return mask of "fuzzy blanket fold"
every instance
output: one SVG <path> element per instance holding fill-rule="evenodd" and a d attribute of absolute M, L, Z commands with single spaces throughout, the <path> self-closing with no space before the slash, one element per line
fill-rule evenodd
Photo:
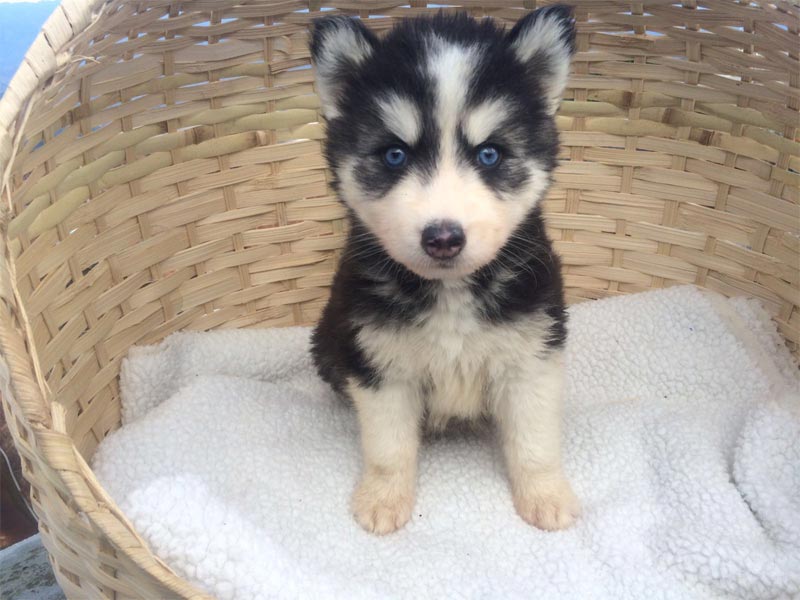
<path fill-rule="evenodd" d="M 175 334 L 156 346 L 131 349 L 121 371 L 124 425 L 101 444 L 93 463 L 96 474 L 156 553 L 178 572 L 219 598 L 614 598 L 800 598 L 800 382 L 795 365 L 763 309 L 755 301 L 722 298 L 689 286 L 576 305 L 571 309 L 565 425 L 565 467 L 584 506 L 584 517 L 571 531 L 546 533 L 527 526 L 514 512 L 499 449 L 491 433 L 446 437 L 426 443 L 421 452 L 417 506 L 412 521 L 401 532 L 379 539 L 360 530 L 347 509 L 360 466 L 357 424 L 353 412 L 335 399 L 315 375 L 308 356 L 309 329 L 227 331 Z"/>

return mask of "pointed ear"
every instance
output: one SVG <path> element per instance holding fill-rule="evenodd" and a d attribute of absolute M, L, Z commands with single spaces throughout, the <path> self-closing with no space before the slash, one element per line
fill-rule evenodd
<path fill-rule="evenodd" d="M 531 77 L 539 81 L 542 91 L 545 95 L 549 114 L 554 115 L 558 109 L 569 75 L 570 62 L 575 50 L 575 30 L 571 7 L 563 5 L 552 5 L 534 11 L 519 21 L 509 33 L 507 40 L 516 57 L 528 70 Z"/>
<path fill-rule="evenodd" d="M 337 117 L 342 112 L 340 106 L 342 90 L 348 74 L 359 67 L 374 51 L 377 46 L 378 41 L 374 34 L 367 29 L 360 20 L 342 16 L 320 18 L 314 20 L 310 46 L 312 58 L 317 70 L 317 90 L 320 96 L 323 114 L 329 119 Z"/>

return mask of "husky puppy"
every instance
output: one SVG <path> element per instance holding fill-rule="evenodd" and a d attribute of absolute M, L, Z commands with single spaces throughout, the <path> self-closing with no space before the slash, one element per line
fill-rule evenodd
<path fill-rule="evenodd" d="M 551 6 L 528 14 L 508 32 L 490 20 L 478 21 L 464 14 L 405 20 L 380 40 L 358 20 L 339 16 L 316 20 L 310 46 L 327 130 L 326 154 L 336 192 L 348 210 L 350 229 L 329 301 L 312 338 L 313 354 L 320 376 L 355 404 L 361 429 L 364 471 L 351 503 L 356 520 L 368 531 L 384 535 L 403 526 L 411 517 L 415 494 L 417 456 L 424 428 L 441 429 L 452 419 L 492 418 L 499 428 L 515 506 L 522 519 L 546 531 L 567 528 L 580 513 L 579 503 L 562 471 L 560 446 L 565 315 L 560 265 L 544 229 L 540 204 L 551 181 L 559 144 L 554 117 L 567 81 L 574 40 L 574 26 L 569 7 Z"/>

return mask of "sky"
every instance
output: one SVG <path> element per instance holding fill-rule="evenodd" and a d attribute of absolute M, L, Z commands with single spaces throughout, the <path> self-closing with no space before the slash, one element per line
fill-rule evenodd
<path fill-rule="evenodd" d="M 59 3 L 51 0 L 32 2 L 17 2 L 6 0 L 0 0 L 0 95 L 4 91 L 31 44 L 49 15 L 55 10 Z"/>

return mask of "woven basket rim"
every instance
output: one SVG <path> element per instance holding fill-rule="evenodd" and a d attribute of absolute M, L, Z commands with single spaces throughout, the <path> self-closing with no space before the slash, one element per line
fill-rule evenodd
<path fill-rule="evenodd" d="M 87 28 L 99 20 L 101 16 L 97 9 L 106 4 L 107 0 L 62 0 L 45 22 L 0 99 L 0 196 L 7 201 L 0 200 L 0 242 L 2 249 L 0 256 L 0 371 L 0 388 L 10 394 L 9 402 L 16 402 L 34 433 L 34 442 L 49 465 L 59 465 L 54 471 L 72 495 L 71 499 L 90 522 L 119 547 L 132 550 L 138 547 L 142 550 L 128 552 L 129 559 L 158 582 L 182 597 L 200 599 L 211 598 L 178 575 L 151 551 L 116 504 L 104 490 L 68 435 L 55 430 L 50 408 L 41 390 L 47 388 L 38 383 L 32 358 L 25 350 L 26 342 L 19 325 L 25 327 L 23 311 L 19 310 L 19 295 L 13 283 L 12 263 L 8 258 L 6 229 L 11 208 L 11 195 L 8 186 L 8 172 L 14 157 L 14 141 L 11 131 L 14 121 L 33 98 L 41 82 L 53 76 L 70 58 L 62 53 L 72 40 L 75 33 Z M 64 477 L 63 473 L 79 473 L 81 477 Z"/>
<path fill-rule="evenodd" d="M 75 33 L 88 27 L 101 16 L 97 10 L 108 0 L 62 0 L 46 20 L 41 29 L 28 49 L 0 99 L 0 195 L 4 192 L 7 186 L 6 173 L 13 157 L 12 125 L 25 105 L 30 101 L 41 82 L 53 76 L 59 68 L 69 61 L 70 57 L 61 53 L 72 40 Z"/>
<path fill-rule="evenodd" d="M 79 454 L 72 438 L 54 428 L 50 409 L 33 374 L 33 367 L 30 355 L 25 352 L 25 341 L 15 323 L 15 315 L 5 296 L 0 292 L 2 298 L 0 310 L 0 388 L 7 397 L 6 401 L 18 405 L 34 434 L 33 443 L 63 484 L 72 494 L 70 498 L 91 523 L 119 547 L 131 550 L 140 547 L 144 552 L 130 552 L 129 557 L 136 565 L 174 592 L 188 598 L 210 598 L 180 577 L 151 551 L 146 543 L 137 533 L 128 519 L 98 482 L 92 470 Z M 7 279 L 8 262 L 3 258 L 0 277 Z M 63 477 L 64 473 L 79 473 L 79 477 Z M 5 247 L 5 236 L 0 234 L 0 241 Z M 5 417 L 8 421 L 12 416 L 5 412 Z M 116 526 L 109 526 L 113 521 Z"/>

